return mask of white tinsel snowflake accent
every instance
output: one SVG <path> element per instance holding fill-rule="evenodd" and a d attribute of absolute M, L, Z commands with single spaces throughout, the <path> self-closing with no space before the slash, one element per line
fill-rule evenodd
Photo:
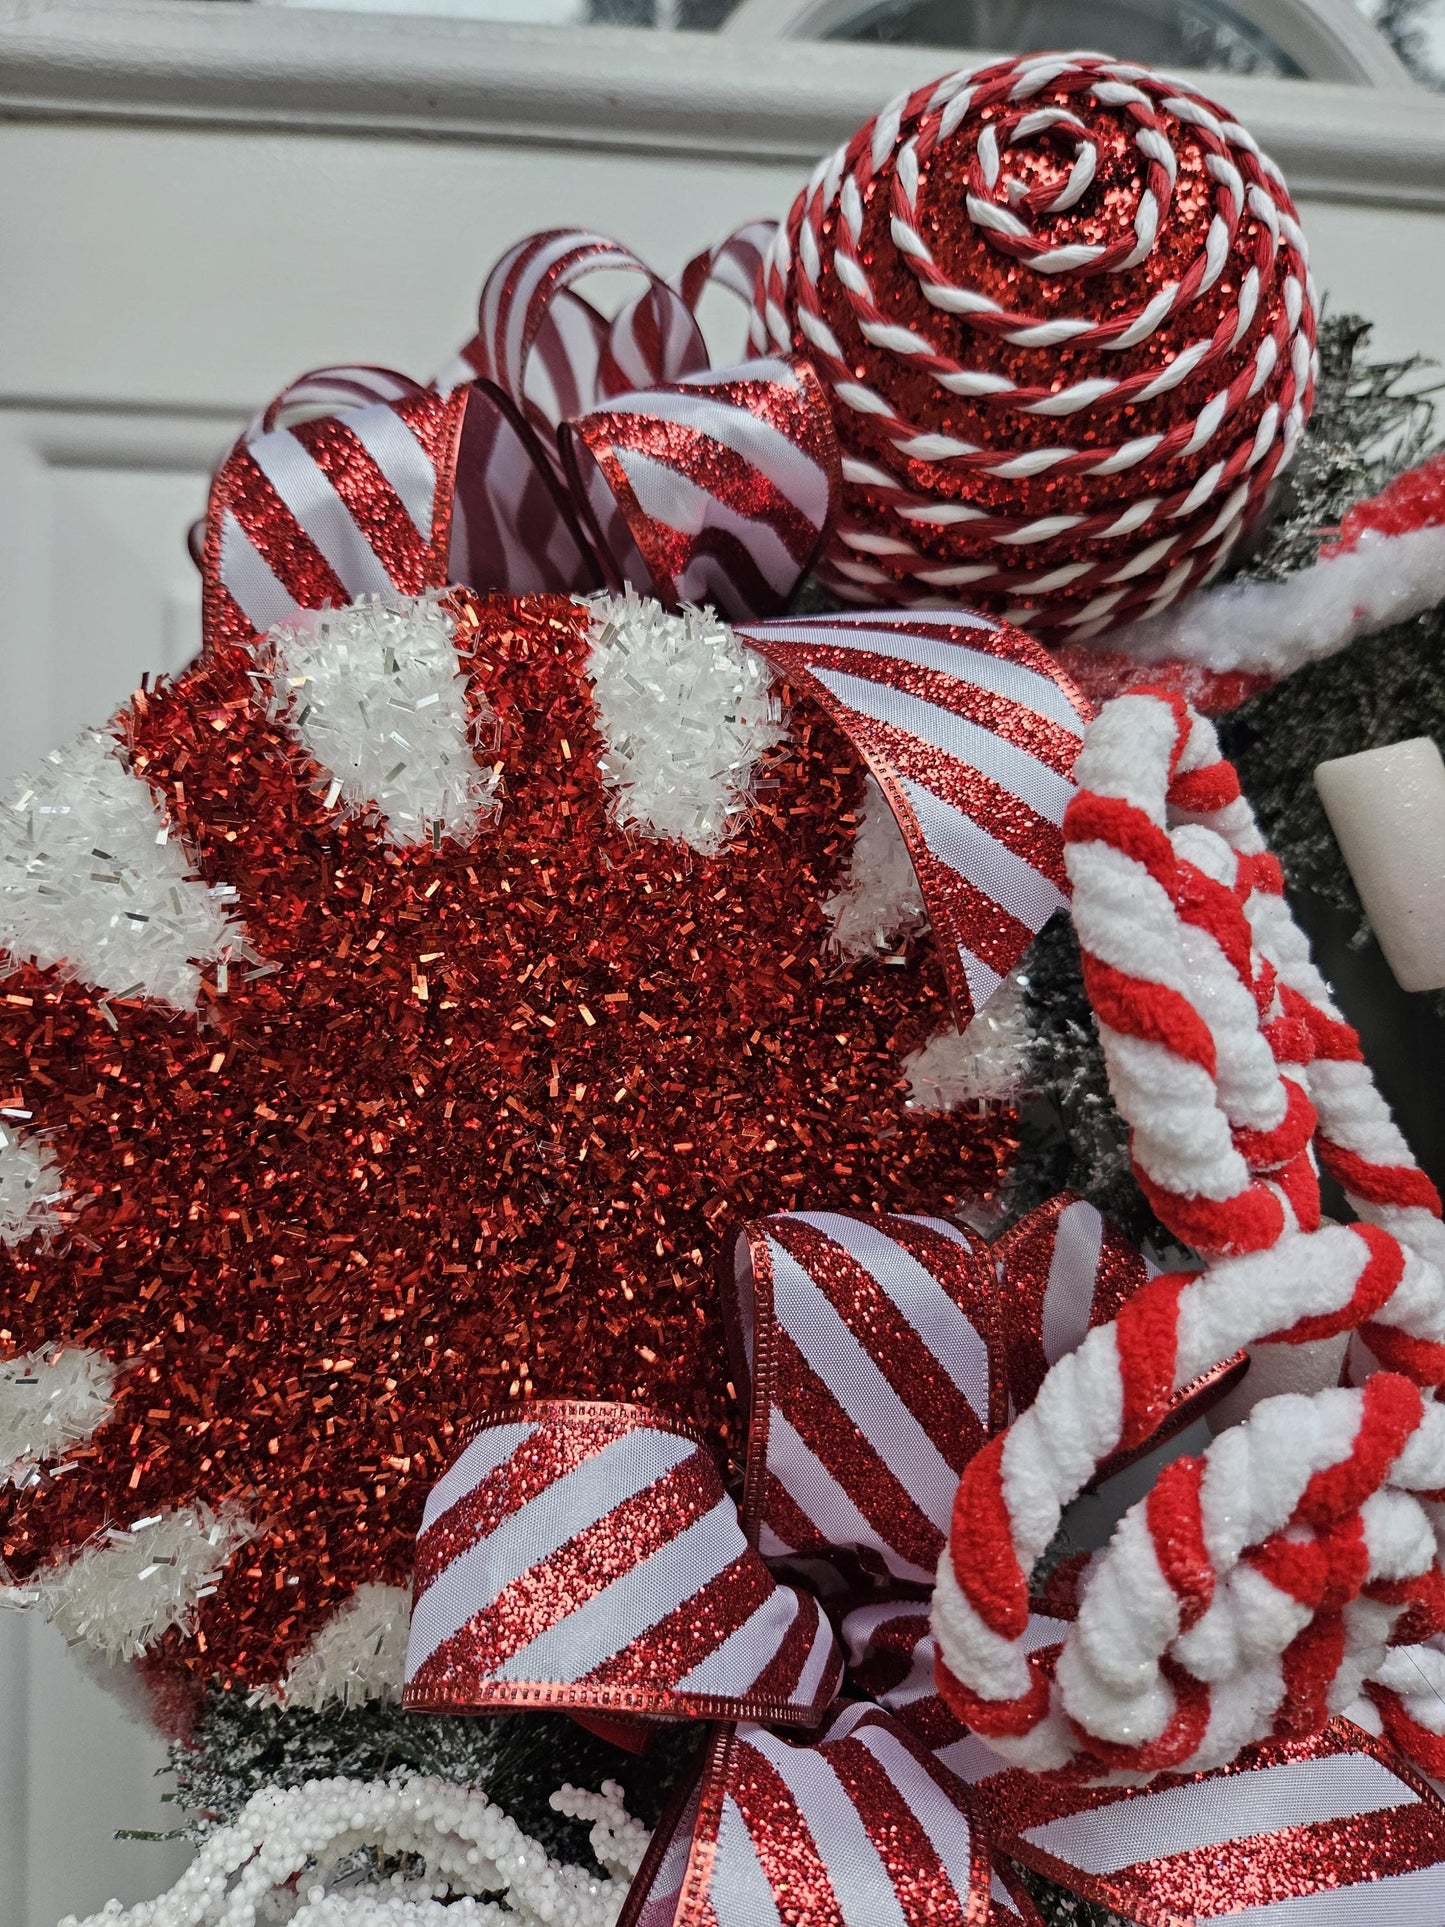
<path fill-rule="evenodd" d="M 835 944 L 851 955 L 866 956 L 888 951 L 904 936 L 927 929 L 928 917 L 906 842 L 880 785 L 869 775 L 855 833 L 847 880 L 840 891 L 825 902 L 824 911 L 832 922 Z"/>
<path fill-rule="evenodd" d="M 321 1627 L 308 1646 L 291 1664 L 277 1696 L 286 1706 L 316 1708 L 336 1701 L 348 1707 L 371 1701 L 396 1702 L 401 1698 L 410 1618 L 410 1595 L 408 1589 L 377 1583 L 363 1584 Z"/>
<path fill-rule="evenodd" d="M 60 1927 L 255 1927 L 279 1902 L 292 1927 L 612 1927 L 647 1847 L 648 1834 L 624 1810 L 620 1788 L 608 1781 L 598 1795 L 566 1787 L 551 1797 L 554 1810 L 592 1823 L 589 1840 L 605 1877 L 555 1861 L 481 1792 L 420 1775 L 385 1781 L 317 1780 L 295 1789 L 268 1788 L 252 1796 L 235 1822 L 208 1834 L 191 1865 L 167 1894 L 127 1909 L 115 1900 L 81 1924 L 71 1915 Z M 404 1870 L 377 1876 L 358 1889 L 354 1855 L 368 1847 Z"/>
<path fill-rule="evenodd" d="M 34 1479 L 36 1466 L 59 1458 L 72 1446 L 88 1439 L 110 1414 L 116 1369 L 104 1355 L 84 1348 L 46 1348 L 0 1361 L 0 1488 L 9 1483 L 22 1487 Z"/>
<path fill-rule="evenodd" d="M 419 597 L 364 597 L 344 608 L 312 612 L 270 630 L 274 707 L 328 777 L 327 802 L 357 813 L 375 809 L 394 842 L 407 846 L 444 834 L 462 842 L 471 837 L 491 805 L 496 780 L 474 755 L 476 731 L 467 703 L 466 679 L 457 648 L 456 617 L 435 590 Z"/>
<path fill-rule="evenodd" d="M 1017 1096 L 1028 1078 L 1031 1035 L 1020 979 L 1011 973 L 961 1034 L 951 1027 L 935 1035 L 903 1061 L 913 1105 L 929 1111 L 946 1112 L 980 1099 L 1007 1100 Z"/>
<path fill-rule="evenodd" d="M 196 1603 L 216 1587 L 226 1563 L 237 1548 L 255 1535 L 255 1527 L 233 1510 L 219 1514 L 201 1505 L 141 1519 L 128 1528 L 111 1528 L 80 1551 L 68 1564 L 40 1569 L 29 1581 L 24 1594 L 73 1643 L 83 1643 L 111 1661 L 135 1659 L 172 1627 L 189 1632 Z"/>
<path fill-rule="evenodd" d="M 46 1236 L 60 1226 L 59 1209 L 66 1194 L 58 1163 L 43 1140 L 20 1135 L 12 1125 L 0 1124 L 0 1243 L 15 1245 L 34 1235 Z"/>
<path fill-rule="evenodd" d="M 786 725 L 770 667 L 707 607 L 670 615 L 657 603 L 628 590 L 622 597 L 591 597 L 592 644 L 587 664 L 603 748 L 599 761 L 604 779 L 613 789 L 616 818 L 650 836 L 681 839 L 706 856 L 718 852 L 751 804 L 753 773 L 760 758 L 783 739 Z"/>
<path fill-rule="evenodd" d="M 184 851 L 169 841 L 169 832 L 146 783 L 127 769 L 113 737 L 87 730 L 21 780 L 0 818 L 0 948 L 22 962 L 61 966 L 63 972 L 117 996 L 139 993 L 189 1011 L 198 1002 L 200 974 L 196 964 L 223 958 L 242 941 L 222 905 L 234 893 L 197 882 Z"/>

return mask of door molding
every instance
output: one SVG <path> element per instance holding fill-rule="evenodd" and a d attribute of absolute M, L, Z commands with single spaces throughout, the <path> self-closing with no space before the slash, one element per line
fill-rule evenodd
<path fill-rule="evenodd" d="M 776 40 L 760 62 L 758 42 L 743 34 L 657 34 L 622 28 L 527 29 L 443 19 L 254 6 L 216 0 L 56 0 L 38 10 L 30 0 L 0 0 L 0 116 L 493 142 L 809 163 L 868 119 L 892 93 L 921 83 L 950 64 L 946 50 Z M 1304 197 L 1445 209 L 1445 117 L 1439 97 L 1419 88 L 1200 74 L 1186 77 L 1208 95 L 1217 87 Z"/>

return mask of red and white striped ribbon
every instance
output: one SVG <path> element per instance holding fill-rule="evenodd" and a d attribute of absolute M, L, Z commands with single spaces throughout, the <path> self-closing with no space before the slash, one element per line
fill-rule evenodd
<path fill-rule="evenodd" d="M 203 563 L 206 635 L 240 639 L 295 618 L 301 610 L 340 605 L 364 595 L 416 594 L 447 582 L 450 509 L 457 436 L 464 404 L 419 390 L 285 425 L 278 419 L 289 402 L 336 399 L 335 370 L 294 383 L 248 430 L 222 465 L 212 487 Z"/>
<path fill-rule="evenodd" d="M 781 607 L 818 549 L 835 511 L 839 479 L 836 448 L 818 380 L 804 362 L 770 357 L 621 396 L 566 427 L 563 442 L 576 497 L 588 513 L 599 554 L 613 557 L 618 579 L 657 590 L 667 602 L 710 602 L 727 614 Z M 627 536 L 619 537 L 615 518 L 620 514 Z M 634 551 L 642 568 L 627 566 Z"/>
<path fill-rule="evenodd" d="M 798 1745 L 751 1722 L 720 1731 L 708 1750 L 690 1830 L 675 1829 L 652 1864 L 643 1865 L 618 1927 L 782 1927 L 783 1921 L 842 1927 L 973 1927 L 989 1920 L 991 1873 L 990 1844 L 971 1812 L 966 1793 L 898 1724 L 871 1706 L 856 1704 L 842 1708 L 813 1740 Z"/>
<path fill-rule="evenodd" d="M 713 282 L 748 296 L 768 233 L 755 224 L 688 266 L 679 292 L 621 247 L 593 234 L 563 231 L 529 237 L 501 260 L 483 290 L 479 333 L 431 391 L 390 370 L 348 365 L 315 370 L 290 385 L 251 424 L 215 478 L 202 565 L 208 578 L 211 633 L 243 635 L 358 596 L 416 592 L 452 581 L 479 591 L 572 593 L 628 584 L 671 605 L 710 601 L 731 618 L 781 609 L 822 543 L 835 513 L 841 474 L 826 399 L 807 364 L 778 356 L 712 371 L 691 308 Z M 575 288 L 598 270 L 625 268 L 646 276 L 644 294 L 609 322 Z"/>
<path fill-rule="evenodd" d="M 751 1406 L 750 1480 L 744 1503 L 745 1518 L 757 1522 L 760 1549 L 771 1562 L 802 1573 L 826 1596 L 860 1584 L 929 1586 L 945 1536 L 958 1475 L 1001 1416 L 986 1251 L 978 1240 L 944 1220 L 890 1216 L 868 1219 L 830 1212 L 780 1214 L 748 1228 L 737 1248 L 737 1370 Z"/>
<path fill-rule="evenodd" d="M 429 1495 L 417 1548 L 404 1704 L 415 1709 L 465 1711 L 546 1703 L 603 1715 L 739 1716 L 812 1723 L 837 1694 L 842 1664 L 831 1630 L 812 1596 L 776 1583 L 746 1537 L 712 1458 L 695 1438 L 638 1409 L 619 1405 L 539 1400 L 516 1422 L 505 1416 L 485 1424 Z"/>
<path fill-rule="evenodd" d="M 934 927 L 962 1024 L 987 1001 L 1051 915 L 1067 901 L 1060 826 L 1073 792 L 1071 772 L 1091 709 L 1041 648 L 1008 624 L 960 611 L 916 611 L 901 615 L 841 614 L 749 625 L 741 633 L 843 726 L 872 769 L 899 820 Z"/>

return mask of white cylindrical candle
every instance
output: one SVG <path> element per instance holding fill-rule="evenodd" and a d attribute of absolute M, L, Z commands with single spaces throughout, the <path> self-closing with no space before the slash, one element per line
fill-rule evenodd
<path fill-rule="evenodd" d="M 1418 991 L 1445 987 L 1445 763 L 1434 740 L 1421 737 L 1322 763 L 1315 770 L 1316 787 L 1383 954 L 1403 990 Z"/>

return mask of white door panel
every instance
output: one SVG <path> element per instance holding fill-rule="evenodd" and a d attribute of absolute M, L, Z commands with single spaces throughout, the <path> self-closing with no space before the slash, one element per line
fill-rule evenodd
<path fill-rule="evenodd" d="M 66 118 L 65 102 L 0 124 L 0 398 L 0 783 L 88 720 L 103 720 L 145 672 L 179 668 L 196 647 L 200 587 L 184 548 L 185 527 L 202 510 L 208 471 L 248 413 L 307 366 L 349 358 L 386 363 L 424 378 L 471 334 L 481 278 L 505 245 L 538 226 L 596 226 L 667 272 L 747 218 L 784 212 L 806 172 L 786 133 L 731 132 L 721 108 L 697 97 L 711 153 L 689 153 L 675 115 L 659 133 L 675 150 L 647 152 L 646 101 L 659 53 L 639 48 L 633 97 L 605 77 L 581 103 L 571 145 L 560 144 L 555 100 L 544 140 L 370 137 L 357 131 L 308 133 L 309 119 L 257 99 L 251 127 L 198 99 L 161 125 L 148 95 L 136 118 L 108 117 L 93 75 L 85 79 L 84 118 Z M 156 1892 L 186 1858 L 182 1847 L 115 1842 L 116 1827 L 165 1828 L 175 1812 L 158 1804 L 159 1742 L 126 1723 L 115 1701 L 79 1672 L 54 1632 L 0 1612 L 0 1927 L 54 1927 L 61 1914 Z M 1445 224 L 1437 165 L 1427 156 L 1418 165 L 1433 206 L 1304 195 L 1301 206 L 1321 289 L 1334 309 L 1355 308 L 1374 320 L 1382 353 L 1445 356 Z M 820 100 L 871 53 L 833 48 L 809 54 Z M 368 74 L 339 66 L 318 117 L 364 97 Z M 759 91 L 797 70 L 800 53 L 756 54 Z M 891 90 L 901 55 L 878 49 L 879 97 Z M 197 34 L 212 8 L 175 8 Z M 408 48 L 441 32 L 407 22 Z M 398 42 L 375 33 L 379 67 Z M 424 105 L 411 104 L 416 134 L 426 134 Z M 596 44 L 614 62 L 616 39 Z"/>

